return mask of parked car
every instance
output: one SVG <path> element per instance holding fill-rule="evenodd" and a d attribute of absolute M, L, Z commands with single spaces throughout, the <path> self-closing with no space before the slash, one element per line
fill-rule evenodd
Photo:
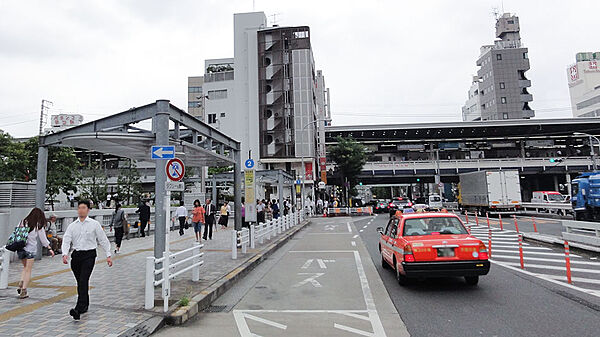
<path fill-rule="evenodd" d="M 482 241 L 469 234 L 459 217 L 453 214 L 441 213 L 411 213 L 394 216 L 390 219 L 385 229 L 381 227 L 377 228 L 380 235 L 379 247 L 383 268 L 395 270 L 397 279 L 400 285 L 406 285 L 410 278 L 433 277 L 464 277 L 467 284 L 476 285 L 479 280 L 479 276 L 488 274 L 490 267 L 486 246 Z"/>

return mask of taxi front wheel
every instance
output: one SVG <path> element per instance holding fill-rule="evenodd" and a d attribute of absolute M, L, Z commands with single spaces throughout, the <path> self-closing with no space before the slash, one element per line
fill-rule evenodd
<path fill-rule="evenodd" d="M 469 285 L 473 286 L 477 285 L 479 280 L 479 276 L 466 276 L 465 279 L 466 283 Z"/>

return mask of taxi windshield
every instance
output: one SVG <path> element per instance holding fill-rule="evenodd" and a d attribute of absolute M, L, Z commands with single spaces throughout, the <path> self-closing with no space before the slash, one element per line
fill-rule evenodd
<path fill-rule="evenodd" d="M 454 217 L 422 217 L 424 218 L 406 219 L 404 223 L 403 236 L 412 236 L 438 234 L 468 234 L 468 232 L 458 219 Z"/>

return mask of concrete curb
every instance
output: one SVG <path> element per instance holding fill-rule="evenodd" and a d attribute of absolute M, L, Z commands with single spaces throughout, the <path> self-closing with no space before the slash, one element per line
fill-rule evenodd
<path fill-rule="evenodd" d="M 282 237 L 266 246 L 253 257 L 229 273 L 218 280 L 198 294 L 192 297 L 188 306 L 178 308 L 177 304 L 171 306 L 169 313 L 165 318 L 166 325 L 181 325 L 209 306 L 213 302 L 253 269 L 264 260 L 289 240 L 300 230 L 310 223 L 310 218 L 293 228 Z"/>
<path fill-rule="evenodd" d="M 527 240 L 535 241 L 540 242 L 551 244 L 563 247 L 564 243 L 564 240 L 555 236 L 546 235 L 542 234 L 527 232 L 522 232 L 523 238 Z M 584 251 L 596 253 L 600 253 L 600 247 L 596 247 L 578 243 L 574 242 L 569 242 L 569 247 L 578 249 Z"/>

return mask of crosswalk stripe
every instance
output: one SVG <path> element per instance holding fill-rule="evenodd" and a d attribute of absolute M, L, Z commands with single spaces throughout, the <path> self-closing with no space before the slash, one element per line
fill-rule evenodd
<path fill-rule="evenodd" d="M 524 244 L 523 243 L 524 250 L 537 250 L 552 251 L 552 249 L 544 247 L 539 247 L 531 246 Z M 492 244 L 492 248 L 496 247 L 497 248 L 513 248 L 517 249 L 514 251 L 518 251 L 518 244 L 510 245 L 504 245 L 494 244 L 494 241 Z"/>
<path fill-rule="evenodd" d="M 600 280 L 577 277 L 571 277 L 573 283 L 574 282 L 582 283 L 599 284 L 600 286 Z M 566 276 L 552 275 L 542 274 L 546 277 L 552 279 L 566 282 L 567 280 Z"/>
<path fill-rule="evenodd" d="M 554 259 L 534 257 L 526 257 L 528 258 L 524 258 L 525 264 L 527 267 L 527 261 L 536 261 L 549 262 L 560 263 L 564 264 L 566 260 L 562 259 Z M 600 263 L 596 262 L 584 261 L 586 260 L 571 259 L 571 264 L 579 264 L 595 266 L 600 266 Z M 494 254 L 493 257 L 494 258 L 519 259 L 518 255 L 513 256 L 511 255 L 502 255 Z M 493 254 L 493 249 L 492 252 Z"/>
<path fill-rule="evenodd" d="M 564 258 L 564 254 L 560 253 L 541 252 L 525 251 L 524 250 L 524 254 L 548 255 L 549 256 L 563 256 Z M 500 249 L 494 250 L 494 247 L 492 242 L 492 254 L 494 251 L 498 252 L 509 253 L 514 252 L 509 250 L 504 250 Z M 574 254 L 570 254 L 571 257 L 581 257 L 579 256 Z"/>
<path fill-rule="evenodd" d="M 535 264 L 529 264 L 525 263 L 525 268 L 551 269 L 552 270 L 561 270 L 566 271 L 565 267 Z M 579 268 L 571 268 L 572 273 L 573 272 L 577 272 L 588 273 L 600 274 L 600 270 L 596 270 Z M 506 264 L 514 266 L 520 266 L 520 263 L 514 262 L 503 262 Z"/>

